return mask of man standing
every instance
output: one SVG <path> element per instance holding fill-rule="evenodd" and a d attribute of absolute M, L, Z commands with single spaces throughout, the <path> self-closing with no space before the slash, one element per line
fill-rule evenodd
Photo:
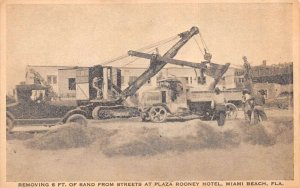
<path fill-rule="evenodd" d="M 244 72 L 244 80 L 245 88 L 247 88 L 251 94 L 252 90 L 252 69 L 250 63 L 248 61 L 246 56 L 243 56 L 243 60 L 244 62 L 243 66 Z"/>
<path fill-rule="evenodd" d="M 255 95 L 253 99 L 253 103 L 254 107 L 253 106 L 254 118 L 254 124 L 257 124 L 260 120 L 265 121 L 267 120 L 267 116 L 264 110 L 264 107 L 263 107 L 265 103 L 264 92 L 263 90 L 260 90 L 257 95 Z"/>
<path fill-rule="evenodd" d="M 251 117 L 253 105 L 252 96 L 250 95 L 250 91 L 247 89 L 243 89 L 242 93 L 242 97 L 243 107 L 245 120 L 251 121 Z"/>
<path fill-rule="evenodd" d="M 94 77 L 92 81 L 92 85 L 95 90 L 96 88 L 97 94 L 96 99 L 101 99 L 103 98 L 102 87 L 102 79 L 99 77 Z"/>
<path fill-rule="evenodd" d="M 217 120 L 218 124 L 218 126 L 223 126 L 225 124 L 226 114 L 226 107 L 225 105 L 226 101 L 225 97 L 223 93 L 222 94 L 220 90 L 217 86 L 214 90 L 214 94 L 212 98 L 211 104 L 211 108 L 214 109 L 215 113 L 215 116 Z"/>

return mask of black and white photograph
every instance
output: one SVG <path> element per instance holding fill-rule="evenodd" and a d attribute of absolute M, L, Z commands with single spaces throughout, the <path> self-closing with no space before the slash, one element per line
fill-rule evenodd
<path fill-rule="evenodd" d="M 298 1 L 285 0 L 277 1 L 211 1 L 47 1 L 4 1 L 1 5 L 1 158 L 0 187 L 234 187 L 288 187 L 295 188 L 299 186 L 299 113 L 299 20 L 300 10 Z"/>

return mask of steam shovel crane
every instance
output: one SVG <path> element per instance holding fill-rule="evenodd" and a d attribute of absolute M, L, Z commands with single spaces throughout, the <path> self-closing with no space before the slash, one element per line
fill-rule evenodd
<path fill-rule="evenodd" d="M 88 101 L 85 105 L 80 106 L 79 108 L 86 113 L 88 117 L 93 117 L 91 118 L 98 119 L 104 117 L 114 117 L 114 113 L 115 115 L 119 109 L 124 108 L 123 103 L 129 96 L 133 96 L 138 90 L 140 88 L 150 79 L 158 73 L 168 62 L 156 60 L 150 62 L 149 68 L 143 73 L 124 90 L 120 93 L 118 95 L 115 99 L 107 100 L 92 100 Z M 199 33 L 199 29 L 197 27 L 193 27 L 189 30 L 179 34 L 180 40 L 167 51 L 163 56 L 163 57 L 172 59 L 171 58 L 175 57 L 179 50 L 195 35 Z"/>

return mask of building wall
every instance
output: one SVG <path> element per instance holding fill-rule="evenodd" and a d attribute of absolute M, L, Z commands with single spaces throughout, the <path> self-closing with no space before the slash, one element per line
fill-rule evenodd
<path fill-rule="evenodd" d="M 267 94 L 267 96 L 265 96 L 269 99 L 272 99 L 278 96 L 280 93 L 285 92 L 292 92 L 293 90 L 293 86 L 292 84 L 286 85 L 282 85 L 274 83 L 256 83 L 254 84 L 253 85 L 253 90 L 256 94 L 259 90 L 264 90 Z"/>
<path fill-rule="evenodd" d="M 63 100 L 68 99 L 76 99 L 76 90 L 70 89 L 69 84 L 69 79 L 76 78 L 76 69 L 72 67 L 56 66 L 28 66 L 27 69 L 32 68 L 38 72 L 47 82 L 47 77 L 56 77 L 56 82 L 50 80 L 52 86 L 54 90 Z M 153 77 L 144 85 L 140 88 L 139 92 L 152 88 L 157 86 L 157 81 L 163 78 L 172 77 L 176 77 L 184 81 L 187 86 L 191 87 L 191 90 L 202 91 L 208 90 L 209 85 L 213 82 L 213 78 L 206 76 L 206 84 L 201 84 L 197 81 L 200 74 L 199 70 L 183 67 L 172 67 L 162 69 L 158 74 Z M 122 81 L 121 88 L 123 90 L 133 81 L 143 73 L 147 68 L 121 68 Z M 230 67 L 225 74 L 223 79 L 219 82 L 218 86 L 222 89 L 227 89 L 236 88 L 235 75 L 236 69 Z M 34 83 L 33 77 L 31 74 L 27 74 L 26 79 L 26 83 L 30 84 Z"/>
<path fill-rule="evenodd" d="M 58 72 L 58 76 L 59 80 L 58 85 L 59 90 L 58 91 L 59 97 L 62 99 L 76 99 L 76 69 L 59 69 Z M 75 82 L 72 81 L 74 80 Z"/>

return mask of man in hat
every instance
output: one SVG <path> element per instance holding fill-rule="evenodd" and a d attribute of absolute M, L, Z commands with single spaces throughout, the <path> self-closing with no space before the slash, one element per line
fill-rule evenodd
<path fill-rule="evenodd" d="M 219 126 L 223 126 L 225 124 L 226 114 L 226 105 L 225 107 L 226 100 L 224 95 L 218 87 L 217 86 L 214 90 L 214 94 L 212 98 L 211 104 L 211 108 L 215 110 L 215 118 L 217 119 L 218 125 Z"/>

